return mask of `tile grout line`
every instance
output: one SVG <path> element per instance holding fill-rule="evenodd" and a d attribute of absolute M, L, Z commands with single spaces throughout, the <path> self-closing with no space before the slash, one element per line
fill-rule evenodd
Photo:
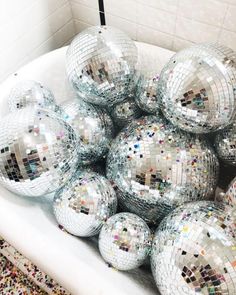
<path fill-rule="evenodd" d="M 34 26 L 30 28 L 30 30 L 25 33 L 15 40 L 9 45 L 10 47 L 14 45 L 14 43 L 15 43 L 22 39 L 27 35 L 28 35 L 28 33 L 33 31 L 34 29 L 38 27 L 48 19 L 54 14 L 58 12 L 58 10 L 62 9 L 65 5 L 66 8 L 67 4 L 69 7 L 69 2 L 66 2 L 61 6 L 48 16 L 43 19 L 38 23 L 34 25 Z M 2 50 L 4 51 L 0 51 L 0 55 L 5 54 L 6 49 Z M 53 32 L 53 34 L 57 32 L 60 28 L 57 31 Z M 70 19 L 70 20 L 74 18 L 73 17 L 71 18 Z M 64 24 L 63 25 L 64 27 Z"/>
<path fill-rule="evenodd" d="M 223 20 L 217 37 L 217 41 L 218 43 L 221 36 L 223 29 L 224 29 L 223 26 L 225 22 L 227 14 L 229 10 L 230 6 L 230 4 L 228 4 L 225 14 L 223 18 Z M 227 28 L 226 30 L 228 31 Z"/>
<path fill-rule="evenodd" d="M 74 29 L 73 36 L 77 35 L 76 34 L 76 31 L 75 20 L 72 9 L 72 3 L 71 2 L 73 1 L 68 0 L 68 1 L 70 8 L 71 16 L 73 23 L 73 31 Z"/>
<path fill-rule="evenodd" d="M 137 21 L 135 22 L 127 18 L 125 18 L 119 15 L 115 14 L 111 12 L 107 12 L 108 15 L 116 17 L 122 19 L 135 25 L 136 27 L 136 38 L 137 36 L 137 28 L 139 25 L 144 27 L 149 28 L 158 32 L 160 32 L 166 34 L 170 36 L 176 37 L 180 38 L 179 37 L 175 35 L 176 31 L 176 22 L 175 25 L 175 30 L 174 34 L 172 34 L 165 32 L 162 30 L 158 30 L 151 26 L 141 24 Z M 217 28 L 220 29 L 223 27 L 220 25 L 213 25 L 207 22 L 201 21 L 193 18 L 185 17 L 187 16 L 182 16 L 180 17 L 186 20 L 190 20 L 198 24 L 201 24 L 209 26 L 213 28 Z M 77 5 L 81 5 L 88 8 L 98 12 L 100 12 L 99 9 L 77 2 L 73 1 L 69 1 Z M 170 12 L 168 13 L 171 15 L 176 17 L 176 21 L 178 18 L 179 4 L 179 0 L 178 1 L 177 10 L 175 14 Z M 168 12 L 165 10 L 157 8 L 153 8 L 153 9 Z M 224 29 L 227 31 L 235 33 L 236 32 L 229 29 Z M 184 40 L 189 41 L 189 40 L 181 38 Z M 81 21 L 78 19 L 77 19 L 77 20 Z"/>
<path fill-rule="evenodd" d="M 66 26 L 71 22 L 73 23 L 73 19 L 72 18 L 64 24 L 48 38 L 41 43 L 41 44 L 37 46 L 32 48 L 30 52 L 30 54 L 26 54 L 24 60 L 25 61 L 21 61 L 15 65 L 11 68 L 9 70 L 3 78 L 4 79 L 19 69 L 19 67 L 23 66 L 26 63 L 30 61 L 29 59 L 31 54 L 35 51 L 41 46 L 46 44 L 49 40 L 54 38 L 57 33 L 59 32 Z M 64 43 L 56 47 L 55 49 L 61 47 L 65 42 Z M 75 36 L 73 35 L 70 39 L 71 39 Z M 2 80 L 2 77 L 0 77 L 0 80 Z M 67 41 L 68 43 L 68 40 Z"/>
<path fill-rule="evenodd" d="M 174 43 L 176 35 L 177 23 L 178 18 L 179 6 L 180 6 L 179 3 L 180 0 L 177 0 L 177 6 L 175 20 L 175 25 L 173 34 L 173 38 L 171 48 L 171 50 L 174 50 Z"/>
<path fill-rule="evenodd" d="M 221 25 L 214 25 L 208 22 L 185 16 L 179 16 L 182 18 L 196 22 L 202 24 L 208 25 L 215 28 L 221 28 Z M 96 8 L 83 3 L 74 1 L 75 0 L 70 0 L 70 3 L 73 3 L 77 5 L 81 5 L 87 8 L 100 12 L 99 9 Z M 153 9 L 156 10 L 165 12 L 173 16 L 175 16 L 175 14 L 178 18 L 178 13 L 176 12 L 174 13 L 169 11 L 165 9 L 155 7 L 147 5 L 148 7 Z M 126 20 L 134 24 L 135 24 L 135 22 L 129 19 L 113 13 L 109 11 L 106 13 L 112 16 L 118 17 L 122 19 Z M 177 2 L 177 9 L 179 12 L 179 0 Z M 141 25 L 143 24 L 138 23 L 137 19 L 136 22 L 136 24 Z M 153 27 L 144 25 L 145 26 L 154 29 Z M 227 29 L 226 30 L 233 32 L 235 32 L 231 30 Z M 229 4 L 226 5 L 229 6 Z M 234 6 L 236 6 L 235 4 Z M 162 30 L 161 32 L 163 32 Z"/>

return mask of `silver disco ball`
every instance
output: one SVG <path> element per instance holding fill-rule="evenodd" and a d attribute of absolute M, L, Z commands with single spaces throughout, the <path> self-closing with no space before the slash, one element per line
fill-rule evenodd
<path fill-rule="evenodd" d="M 162 109 L 166 117 L 175 125 L 187 131 L 195 133 L 206 133 L 216 131 L 221 129 L 232 123 L 236 113 L 236 56 L 235 52 L 228 48 L 217 44 L 205 44 L 195 45 L 189 48 L 183 50 L 173 56 L 163 69 L 160 75 L 158 86 L 158 94 L 162 101 Z"/>
<path fill-rule="evenodd" d="M 55 195 L 53 206 L 55 216 L 59 224 L 65 228 L 70 233 L 74 235 L 84 237 L 93 236 L 99 233 L 100 230 L 105 221 L 111 216 L 116 213 L 117 204 L 117 200 L 115 192 L 109 182 L 105 177 L 91 171 L 78 171 L 67 184 L 59 191 Z"/>
<path fill-rule="evenodd" d="M 8 102 L 9 110 L 12 112 L 24 108 L 28 106 L 34 106 L 42 108 L 45 108 L 54 111 L 56 104 L 53 93 L 46 87 L 42 85 L 39 82 L 28 80 L 24 81 L 22 81 L 18 83 L 12 88 L 8 97 Z"/>
<path fill-rule="evenodd" d="M 139 107 L 139 108 L 148 113 L 153 114 L 157 112 L 159 110 L 160 106 L 160 98 L 158 98 L 157 93 L 158 75 L 153 73 L 154 72 L 146 72 L 144 73 L 140 73 L 136 86 L 135 97 L 135 101 Z"/>
<path fill-rule="evenodd" d="M 58 189 L 64 185 L 76 170 L 77 163 L 76 136 L 72 128 L 66 123 L 52 112 L 44 110 L 36 109 L 33 107 L 28 107 L 13 113 L 11 113 L 3 118 L 0 123 L 0 183 L 9 190 L 17 194 L 22 195 L 35 197 L 44 195 L 52 192 Z"/>
<path fill-rule="evenodd" d="M 236 176 L 231 182 L 228 187 L 228 188 L 221 201 L 228 204 L 229 205 L 234 206 L 236 209 Z"/>
<path fill-rule="evenodd" d="M 141 116 L 142 112 L 135 102 L 133 98 L 131 97 L 113 106 L 110 114 L 115 126 L 119 127 L 117 128 L 122 128 L 131 122 L 135 119 L 139 118 Z"/>
<path fill-rule="evenodd" d="M 81 98 L 88 102 L 104 106 L 113 104 L 124 100 L 131 87 L 137 61 L 137 50 L 134 42 L 126 35 L 122 32 L 112 27 L 106 26 L 94 26 L 88 28 L 77 35 L 69 46 L 66 57 L 66 67 L 69 80 Z"/>
<path fill-rule="evenodd" d="M 142 219 L 135 215 L 131 213 L 119 213 L 108 219 L 108 221 L 104 225 L 101 230 L 99 237 L 99 250 L 104 260 L 109 264 L 115 268 L 119 270 L 131 270 L 138 267 L 143 264 L 149 253 L 151 242 L 151 234 L 150 230 L 146 224 Z"/>
<path fill-rule="evenodd" d="M 208 199 L 213 193 L 216 187 L 218 172 L 218 161 L 213 151 L 207 143 L 207 142 L 194 135 L 188 134 L 179 130 L 160 116 L 148 116 L 136 120 L 120 133 L 113 142 L 107 158 L 107 176 L 114 184 L 117 190 L 120 205 L 126 211 L 130 211 L 138 215 L 148 222 L 153 223 L 158 222 L 173 209 L 177 206 L 185 202 L 203 199 Z"/>
<path fill-rule="evenodd" d="M 226 163 L 231 165 L 236 166 L 236 123 L 233 123 L 216 135 L 215 140 L 215 146 L 217 154 L 220 159 Z"/>
<path fill-rule="evenodd" d="M 155 233 L 151 255 L 151 260 L 152 272 L 158 288 L 162 295 L 171 295 L 220 294 L 231 295 L 236 294 L 236 286 L 235 282 L 236 274 L 236 246 L 235 242 L 236 234 L 236 210 L 218 203 L 202 201 L 186 204 L 176 209 L 166 218 L 163 221 Z"/>
<path fill-rule="evenodd" d="M 65 102 L 60 106 L 62 110 L 62 116 L 64 120 L 72 126 L 77 136 L 78 144 L 78 152 L 79 162 L 83 164 L 89 164 L 96 161 L 100 159 L 107 154 L 111 141 L 113 137 L 113 124 L 111 119 L 108 114 L 90 104 L 78 99 L 72 99 Z"/>

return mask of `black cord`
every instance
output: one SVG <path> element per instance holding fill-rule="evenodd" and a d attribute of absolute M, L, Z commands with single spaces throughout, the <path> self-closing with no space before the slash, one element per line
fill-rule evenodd
<path fill-rule="evenodd" d="M 100 24 L 102 25 L 106 25 L 105 14 L 104 8 L 104 4 L 103 0 L 98 0 L 99 9 L 100 19 Z"/>

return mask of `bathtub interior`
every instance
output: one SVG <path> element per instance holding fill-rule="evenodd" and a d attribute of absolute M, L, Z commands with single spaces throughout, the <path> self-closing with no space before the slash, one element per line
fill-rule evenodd
<path fill-rule="evenodd" d="M 67 234 L 59 229 L 53 216 L 51 203 L 53 195 L 36 199 L 17 196 L 0 186 L 0 234 L 19 251 L 59 283 L 73 294 L 87 295 L 100 294 L 106 295 L 114 294 L 120 295 L 122 294 L 151 295 L 158 294 L 148 265 L 144 265 L 143 267 L 127 273 L 116 271 L 107 267 L 99 254 L 96 243 L 91 239 L 80 239 Z M 13 74 L 0 85 L 0 118 L 4 116 L 8 111 L 7 96 L 11 88 L 20 81 L 28 79 L 38 81 L 52 90 L 58 103 L 76 96 L 67 80 L 65 70 L 65 58 L 67 47 L 63 47 L 40 57 L 23 67 Z M 174 52 L 154 46 L 137 42 L 139 57 L 139 63 L 147 69 L 155 68 L 159 72 Z"/>

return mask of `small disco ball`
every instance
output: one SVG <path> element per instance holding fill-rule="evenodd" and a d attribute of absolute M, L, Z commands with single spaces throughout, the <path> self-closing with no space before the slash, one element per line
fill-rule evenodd
<path fill-rule="evenodd" d="M 149 228 L 143 220 L 137 216 L 131 213 L 118 213 L 107 220 L 107 221 L 102 228 L 99 237 L 99 250 L 104 260 L 109 264 L 115 268 L 119 270 L 131 270 L 138 267 L 143 264 L 149 253 L 151 242 L 151 233 Z"/>
<path fill-rule="evenodd" d="M 152 73 L 146 72 L 148 73 L 141 73 L 139 77 L 136 85 L 135 100 L 135 101 L 139 107 L 139 108 L 148 113 L 153 114 L 157 113 L 160 107 L 160 102 L 158 98 L 157 93 L 158 75 L 151 72 Z"/>
<path fill-rule="evenodd" d="M 195 133 L 206 133 L 216 131 L 222 129 L 234 121 L 236 110 L 236 54 L 230 49 L 224 46 L 217 44 L 204 44 L 196 45 L 181 51 L 173 56 L 163 69 L 160 75 L 158 86 L 158 94 L 162 102 L 162 109 L 166 117 L 175 125 L 184 130 Z"/>
<path fill-rule="evenodd" d="M 236 273 L 236 246 L 235 242 L 236 234 L 236 210 L 220 203 L 202 201 L 183 205 L 175 210 L 162 221 L 155 234 L 151 254 L 151 262 L 152 272 L 158 288 L 162 295 L 224 294 L 230 295 L 236 294 L 236 287 L 235 283 Z"/>
<path fill-rule="evenodd" d="M 28 107 L 13 113 L 11 113 L 3 118 L 0 123 L 0 183 L 9 190 L 20 195 L 36 197 L 50 193 L 58 189 L 64 185 L 76 170 L 77 163 L 76 136 L 72 128 L 68 124 L 58 117 L 53 112 L 40 109 L 36 109 L 33 107 Z"/>
<path fill-rule="evenodd" d="M 224 196 L 223 196 L 221 201 L 231 206 L 234 206 L 236 209 L 236 176 L 231 182 L 229 185 L 227 190 Z"/>
<path fill-rule="evenodd" d="M 119 127 L 117 128 L 122 128 L 127 125 L 135 119 L 139 118 L 142 114 L 142 112 L 135 102 L 133 98 L 131 97 L 113 106 L 110 114 L 115 126 Z"/>
<path fill-rule="evenodd" d="M 111 141 L 113 137 L 113 124 L 111 119 L 108 114 L 92 105 L 85 102 L 81 100 L 76 99 L 72 99 L 67 101 L 60 106 L 62 110 L 62 116 L 64 120 L 72 126 L 76 134 L 78 142 L 78 152 L 79 162 L 83 164 L 89 164 L 95 162 L 100 159 L 107 154 Z"/>
<path fill-rule="evenodd" d="M 236 123 L 233 123 L 216 135 L 218 136 L 215 137 L 215 142 L 214 143 L 218 157 L 223 161 L 228 164 L 235 166 L 236 166 Z"/>
<path fill-rule="evenodd" d="M 45 108 L 54 111 L 56 107 L 56 102 L 53 94 L 49 89 L 39 83 L 39 82 L 28 80 L 24 81 L 22 81 L 18 83 L 12 88 L 8 97 L 8 104 L 10 112 L 13 112 L 20 109 L 30 106 L 35 106 L 41 108 Z"/>
<path fill-rule="evenodd" d="M 124 100 L 132 85 L 132 81 L 135 71 L 135 66 L 137 62 L 137 49 L 134 42 L 126 35 L 122 32 L 112 27 L 106 26 L 93 26 L 83 31 L 75 37 L 68 49 L 66 57 L 66 67 L 69 80 L 81 98 L 88 102 L 95 104 L 104 106 L 113 104 Z"/>
<path fill-rule="evenodd" d="M 163 118 L 155 116 L 148 116 L 136 120 L 120 133 L 113 142 L 107 158 L 107 176 L 112 182 L 117 190 L 119 202 L 124 211 L 129 211 L 135 213 L 149 223 L 157 223 L 166 215 L 177 206 L 185 202 L 204 199 L 208 199 L 213 193 L 216 186 L 218 174 L 218 161 L 213 151 L 206 141 L 202 140 L 197 136 L 186 133 L 179 130 Z"/>
<path fill-rule="evenodd" d="M 105 177 L 91 171 L 78 171 L 62 189 L 56 193 L 53 204 L 54 212 L 56 218 L 59 224 L 65 228 L 70 233 L 77 236 L 84 237 L 94 236 L 94 235 L 98 234 L 103 224 L 108 218 L 116 213 L 117 204 L 117 200 L 115 192 L 109 182 Z"/>

